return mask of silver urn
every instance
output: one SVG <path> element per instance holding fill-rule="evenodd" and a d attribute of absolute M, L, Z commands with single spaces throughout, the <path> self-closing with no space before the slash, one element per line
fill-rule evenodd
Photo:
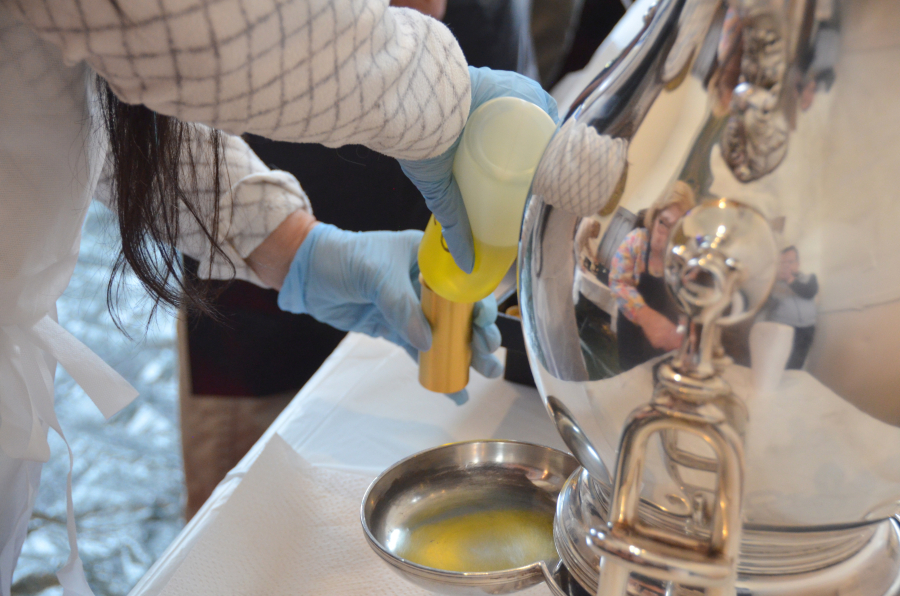
<path fill-rule="evenodd" d="M 744 596 L 889 596 L 900 592 L 900 326 L 900 3 L 895 0 L 660 0 L 644 12 L 640 33 L 583 91 L 563 119 L 538 168 L 524 215 L 519 258 L 519 294 L 526 344 L 538 389 L 567 442 L 585 466 L 570 477 L 559 498 L 554 533 L 562 561 L 583 589 L 601 596 L 739 595 Z"/>

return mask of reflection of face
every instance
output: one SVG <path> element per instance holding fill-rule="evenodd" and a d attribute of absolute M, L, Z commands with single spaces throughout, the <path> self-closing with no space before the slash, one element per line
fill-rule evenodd
<path fill-rule="evenodd" d="M 799 271 L 799 257 L 796 251 L 792 250 L 789 250 L 781 254 L 778 273 L 778 279 L 787 281 L 794 277 Z"/>
<path fill-rule="evenodd" d="M 673 205 L 659 212 L 654 220 L 651 232 L 650 244 L 651 252 L 657 256 L 661 256 L 665 249 L 668 241 L 669 234 L 671 230 L 684 213 L 681 207 Z"/>

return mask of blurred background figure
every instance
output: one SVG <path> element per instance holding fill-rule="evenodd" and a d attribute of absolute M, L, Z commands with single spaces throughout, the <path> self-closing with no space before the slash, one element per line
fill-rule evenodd
<path fill-rule="evenodd" d="M 781 252 L 777 278 L 763 315 L 765 320 L 786 324 L 794 328 L 794 335 L 792 348 L 786 369 L 802 369 L 810 349 L 814 337 L 817 309 L 815 299 L 819 289 L 818 282 L 815 274 L 805 274 L 800 272 L 800 258 L 798 249 L 794 246 L 789 246 Z"/>
<path fill-rule="evenodd" d="M 609 276 L 609 287 L 616 296 L 618 308 L 617 335 L 620 368 L 624 371 L 679 347 L 683 335 L 677 331 L 679 308 L 667 290 L 664 279 L 664 255 L 670 231 L 675 224 L 695 203 L 694 192 L 684 181 L 677 181 L 671 189 L 658 199 L 646 212 L 641 225 L 630 232 L 621 243 L 612 261 Z"/>

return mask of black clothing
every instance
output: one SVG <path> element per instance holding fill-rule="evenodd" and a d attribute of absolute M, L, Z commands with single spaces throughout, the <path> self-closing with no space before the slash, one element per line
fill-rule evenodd
<path fill-rule="evenodd" d="M 803 368 L 807 356 L 814 340 L 815 325 L 804 327 L 794 327 L 794 335 L 791 354 L 786 365 L 786 369 L 791 370 L 799 370 Z"/>
<path fill-rule="evenodd" d="M 662 355 L 666 352 L 651 345 L 641 327 L 627 318 L 621 309 L 618 314 L 617 329 L 617 339 L 620 369 L 625 371 L 651 359 Z M 663 315 L 673 323 L 677 324 L 681 312 L 677 304 L 670 294 L 663 278 L 654 276 L 649 273 L 649 260 L 650 250 L 649 245 L 645 253 L 645 270 L 640 275 L 637 287 L 638 292 L 644 300 L 647 306 Z"/>
<path fill-rule="evenodd" d="M 805 277 L 805 281 L 802 280 L 800 276 L 797 276 L 793 282 L 788 285 L 792 291 L 800 297 L 806 299 L 813 299 L 817 294 L 819 289 L 817 279 L 814 273 Z"/>

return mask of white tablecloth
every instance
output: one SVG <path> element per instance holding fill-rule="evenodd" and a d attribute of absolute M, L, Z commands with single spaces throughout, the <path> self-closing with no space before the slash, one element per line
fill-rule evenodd
<path fill-rule="evenodd" d="M 469 385 L 470 401 L 459 407 L 444 396 L 426 391 L 417 384 L 417 367 L 404 351 L 385 341 L 350 333 L 249 453 L 223 481 L 200 511 L 132 590 L 129 596 L 147 596 L 160 594 L 195 547 L 204 548 L 201 538 L 206 532 L 214 532 L 218 513 L 228 506 L 230 497 L 276 433 L 302 457 L 318 469 L 340 470 L 366 476 L 371 479 L 395 462 L 416 452 L 448 442 L 478 439 L 509 439 L 527 441 L 565 449 L 544 409 L 535 389 L 499 380 L 486 380 L 474 372 Z M 227 510 L 230 524 L 242 514 L 233 507 Z M 549 590 L 541 586 L 528 591 L 529 595 L 549 594 Z M 389 575 L 382 581 L 403 583 L 401 576 Z"/>

